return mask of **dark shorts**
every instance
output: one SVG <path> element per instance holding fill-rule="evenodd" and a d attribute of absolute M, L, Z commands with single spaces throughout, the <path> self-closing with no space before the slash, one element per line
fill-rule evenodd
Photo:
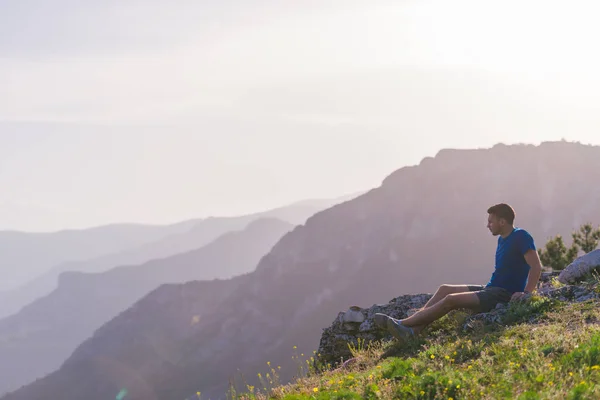
<path fill-rule="evenodd" d="M 473 292 L 475 292 L 479 299 L 480 303 L 480 312 L 487 312 L 495 308 L 497 304 L 502 303 L 507 303 L 510 301 L 512 294 L 511 292 L 505 289 L 498 287 L 486 287 L 482 285 L 468 285 L 468 289 Z"/>

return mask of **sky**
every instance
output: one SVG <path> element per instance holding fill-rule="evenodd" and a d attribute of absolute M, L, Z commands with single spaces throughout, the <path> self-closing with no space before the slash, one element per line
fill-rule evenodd
<path fill-rule="evenodd" d="M 600 145 L 600 77 L 600 54 L 595 50 L 600 28 L 596 21 L 600 6 L 591 1 L 550 2 L 538 1 L 422 0 L 418 1 L 314 0 L 283 2 L 272 0 L 173 0 L 83 1 L 4 0 L 0 2 L 0 229 L 48 231 L 120 222 L 167 223 L 212 215 L 234 215 L 262 210 L 309 198 L 331 198 L 376 187 L 394 170 L 436 154 L 440 149 L 490 147 L 497 143 L 534 143 L 563 139 Z"/>

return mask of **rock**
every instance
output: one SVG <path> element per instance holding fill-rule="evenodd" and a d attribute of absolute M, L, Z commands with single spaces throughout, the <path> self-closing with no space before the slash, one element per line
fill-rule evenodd
<path fill-rule="evenodd" d="M 469 331 L 474 330 L 477 326 L 486 325 L 502 325 L 502 318 L 506 313 L 508 311 L 508 307 L 504 304 L 498 304 L 496 308 L 490 312 L 474 314 L 468 317 L 467 318 L 463 325 L 463 331 Z"/>
<path fill-rule="evenodd" d="M 341 316 L 342 323 L 362 323 L 366 319 L 365 315 L 360 307 L 354 306 L 353 306 Z"/>
<path fill-rule="evenodd" d="M 559 274 L 558 279 L 562 284 L 574 283 L 586 277 L 594 270 L 600 268 L 600 248 L 584 255 L 578 258 L 569 265 Z"/>
<path fill-rule="evenodd" d="M 589 294 L 582 295 L 582 296 L 575 299 L 576 302 L 582 302 L 587 301 L 591 299 L 597 298 L 598 297 L 594 294 L 596 293 L 587 293 Z"/>
<path fill-rule="evenodd" d="M 558 276 L 560 273 L 560 271 L 552 271 L 550 272 L 542 272 L 539 281 L 541 284 L 550 283 L 553 278 Z"/>
<path fill-rule="evenodd" d="M 373 341 L 393 338 L 387 332 L 383 331 L 375 324 L 374 319 L 375 314 L 380 313 L 386 314 L 399 319 L 404 318 L 420 309 L 431 298 L 432 294 L 419 294 L 402 296 L 392 299 L 388 304 L 377 304 L 367 309 L 354 306 L 344 312 L 340 312 L 330 327 L 323 330 L 315 362 L 325 366 L 329 365 L 333 366 L 341 364 L 353 357 L 349 345 L 358 346 L 360 341 L 362 346 L 366 346 Z"/>

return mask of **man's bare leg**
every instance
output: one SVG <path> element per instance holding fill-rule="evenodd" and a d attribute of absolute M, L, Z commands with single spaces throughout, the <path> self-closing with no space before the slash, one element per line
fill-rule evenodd
<path fill-rule="evenodd" d="M 411 328 L 415 334 L 419 333 L 425 326 L 442 317 L 452 310 L 461 308 L 476 309 L 478 308 L 480 304 L 478 296 L 473 292 L 463 292 L 461 293 L 453 293 L 446 296 L 441 300 L 430 306 L 421 310 L 407 318 L 399 321 L 403 326 Z"/>
<path fill-rule="evenodd" d="M 439 287 L 435 293 L 425 305 L 421 309 L 427 308 L 434 305 L 448 295 L 448 294 L 469 292 L 468 285 L 454 285 L 444 284 Z"/>
<path fill-rule="evenodd" d="M 444 284 L 439 287 L 435 293 L 430 299 L 418 312 L 419 312 L 436 304 L 450 294 L 457 293 L 462 293 L 469 292 L 468 285 L 454 285 Z M 416 325 L 412 326 L 414 333 L 417 334 L 425 328 L 425 325 Z"/>

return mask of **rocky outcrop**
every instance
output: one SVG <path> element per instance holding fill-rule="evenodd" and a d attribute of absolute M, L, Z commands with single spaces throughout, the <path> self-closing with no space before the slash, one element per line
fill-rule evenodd
<path fill-rule="evenodd" d="M 351 307 L 346 312 L 340 312 L 330 327 L 323 330 L 319 346 L 317 359 L 315 365 L 327 367 L 342 365 L 352 358 L 351 347 L 365 346 L 374 341 L 393 339 L 391 335 L 374 324 L 374 315 L 378 313 L 386 314 L 398 319 L 406 318 L 428 301 L 432 294 L 418 294 L 398 297 L 385 304 L 377 304 L 369 308 Z M 553 279 L 558 274 L 554 273 L 543 273 L 538 290 L 539 295 L 562 301 L 575 302 L 581 302 L 600 297 L 596 290 L 599 284 L 585 285 L 554 286 Z M 476 313 L 468 316 L 462 326 L 463 331 L 468 332 L 482 325 L 504 325 L 504 317 L 508 312 L 510 304 L 498 304 L 494 310 L 484 313 Z"/>
<path fill-rule="evenodd" d="M 353 306 L 344 312 L 340 312 L 330 327 L 323 330 L 318 351 L 318 362 L 324 365 L 334 365 L 344 362 L 352 357 L 349 345 L 358 346 L 359 342 L 367 343 L 387 337 L 391 338 L 391 336 L 377 327 L 373 318 L 376 313 L 383 313 L 398 319 L 405 318 L 411 314 L 411 310 L 420 308 L 431 298 L 431 294 L 419 294 L 417 295 L 406 295 L 398 297 L 385 304 L 374 305 L 367 309 Z"/>
<path fill-rule="evenodd" d="M 567 284 L 571 284 L 590 276 L 593 271 L 600 269 L 600 248 L 576 259 L 561 272 L 558 279 L 561 283 Z"/>

